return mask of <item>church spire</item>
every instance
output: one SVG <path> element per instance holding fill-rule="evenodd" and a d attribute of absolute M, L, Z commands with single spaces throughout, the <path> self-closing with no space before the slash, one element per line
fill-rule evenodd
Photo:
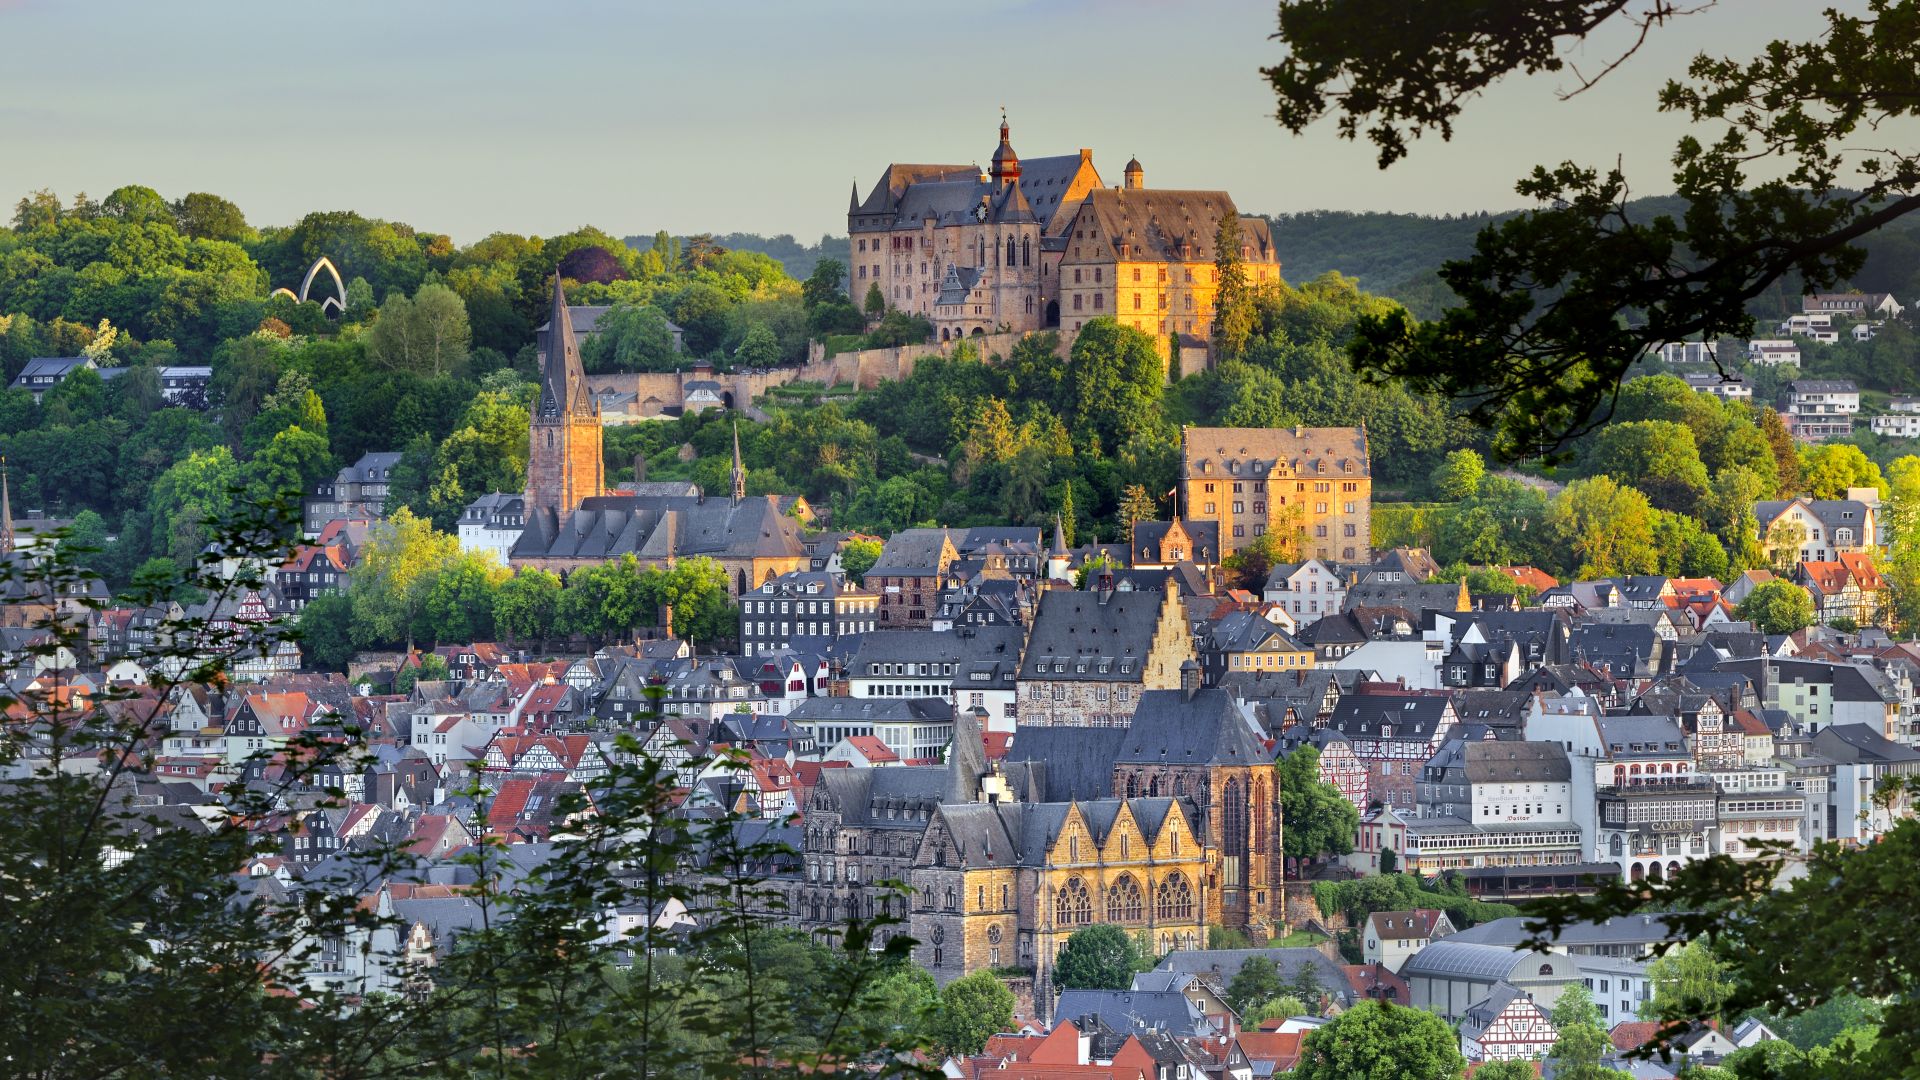
<path fill-rule="evenodd" d="M 15 535 L 10 503 L 10 492 L 8 482 L 8 472 L 4 457 L 0 455 L 0 555 L 11 554 L 15 546 Z"/>
<path fill-rule="evenodd" d="M 733 500 L 738 501 L 746 497 L 746 476 L 742 461 L 738 433 L 737 419 L 733 424 L 733 461 L 731 475 L 731 492 Z"/>
<path fill-rule="evenodd" d="M 1068 550 L 1064 536 L 1062 516 L 1057 513 L 1055 521 L 1050 555 L 1067 556 Z"/>
<path fill-rule="evenodd" d="M 559 271 L 556 267 L 551 313 L 548 330 L 546 355 L 542 375 L 540 415 L 557 416 L 571 414 L 588 414 L 592 411 L 577 342 Z"/>
<path fill-rule="evenodd" d="M 858 183 L 857 178 L 852 184 L 852 189 L 850 194 L 849 215 L 850 217 L 858 213 L 859 208 Z"/>

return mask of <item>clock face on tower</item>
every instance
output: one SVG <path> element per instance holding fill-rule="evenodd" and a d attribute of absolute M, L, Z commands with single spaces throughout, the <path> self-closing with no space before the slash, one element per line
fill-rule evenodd
<path fill-rule="evenodd" d="M 977 221 L 984 223 L 987 219 L 990 212 L 988 206 L 983 203 L 976 208 L 975 215 Z"/>

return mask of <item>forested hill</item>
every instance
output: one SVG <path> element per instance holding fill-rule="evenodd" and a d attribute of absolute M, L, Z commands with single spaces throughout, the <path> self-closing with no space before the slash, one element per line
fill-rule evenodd
<path fill-rule="evenodd" d="M 726 250 L 752 252 L 766 255 L 780 262 L 789 276 L 798 280 L 805 280 L 823 258 L 834 258 L 846 266 L 849 262 L 849 237 L 823 236 L 817 243 L 809 245 L 798 242 L 790 233 L 766 237 L 756 234 L 735 232 L 718 235 L 709 234 L 706 239 Z M 641 253 L 653 248 L 656 239 L 654 235 L 625 236 L 624 243 Z M 696 238 L 687 236 L 676 237 L 683 247 Z"/>
<path fill-rule="evenodd" d="M 1400 213 L 1321 210 L 1269 216 L 1287 281 L 1302 282 L 1331 270 L 1357 278 L 1361 289 L 1399 300 L 1424 319 L 1434 317 L 1453 297 L 1435 273 L 1445 261 L 1470 255 L 1478 231 L 1514 215 L 1517 211 L 1467 213 L 1436 216 Z M 1904 303 L 1920 293 L 1920 222 L 1905 219 L 1868 241 L 1869 260 L 1851 284 L 1864 291 L 1891 292 Z M 1788 281 L 1752 306 L 1756 314 L 1770 315 L 1798 309 L 1798 281 Z M 1676 196 L 1655 196 L 1630 202 L 1628 214 L 1641 220 L 1662 213 L 1678 216 L 1685 208 Z"/>

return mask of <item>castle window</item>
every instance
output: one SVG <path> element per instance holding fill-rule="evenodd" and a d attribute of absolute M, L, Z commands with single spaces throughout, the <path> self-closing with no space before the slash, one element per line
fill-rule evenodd
<path fill-rule="evenodd" d="M 1014 266 L 1016 262 L 1016 244 L 1013 238 L 1009 237 L 1007 241 L 1006 252 L 1006 265 L 1010 267 Z"/>
<path fill-rule="evenodd" d="M 1123 875 L 1109 890 L 1107 901 L 1107 919 L 1113 922 L 1137 922 L 1144 917 L 1144 896 L 1136 881 L 1129 875 Z"/>
<path fill-rule="evenodd" d="M 1103 293 L 1095 293 L 1093 297 L 1093 308 L 1096 310 L 1103 310 Z"/>
<path fill-rule="evenodd" d="M 1143 303 L 1143 296 L 1137 291 L 1133 293 L 1133 302 L 1134 310 L 1138 311 L 1142 309 Z"/>
<path fill-rule="evenodd" d="M 1132 280 L 1137 283 L 1142 280 L 1141 274 L 1141 270 L 1138 266 L 1132 269 Z"/>
<path fill-rule="evenodd" d="M 1074 270 L 1074 282 L 1077 284 L 1081 283 L 1082 279 L 1082 272 L 1080 268 L 1076 267 Z"/>
<path fill-rule="evenodd" d="M 1021 242 L 1021 265 L 1026 266 L 1031 266 L 1031 243 L 1030 238 L 1023 238 Z"/>
<path fill-rule="evenodd" d="M 1103 279 L 1102 276 L 1102 268 L 1096 266 L 1093 271 L 1093 279 L 1095 283 L 1101 283 Z"/>

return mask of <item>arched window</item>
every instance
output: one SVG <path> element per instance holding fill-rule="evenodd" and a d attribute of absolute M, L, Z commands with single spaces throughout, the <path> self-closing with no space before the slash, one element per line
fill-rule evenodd
<path fill-rule="evenodd" d="M 1031 266 L 1031 242 L 1030 238 L 1023 238 L 1021 242 L 1022 266 Z"/>
<path fill-rule="evenodd" d="M 1056 895 L 1055 921 L 1057 925 L 1066 926 L 1086 925 L 1092 923 L 1092 909 L 1090 892 L 1082 879 L 1075 877 L 1069 879 Z"/>
<path fill-rule="evenodd" d="M 1015 265 L 1017 252 L 1015 238 L 1009 237 L 1007 241 L 1006 254 L 1006 264 L 1009 268 Z"/>
<path fill-rule="evenodd" d="M 1247 852 L 1247 809 L 1242 797 L 1242 787 L 1237 777 L 1228 779 L 1223 788 L 1222 805 L 1222 842 L 1223 854 L 1229 856 L 1241 856 Z"/>
<path fill-rule="evenodd" d="M 1123 875 L 1109 890 L 1107 900 L 1107 919 L 1113 922 L 1132 922 L 1142 920 L 1144 913 L 1144 900 L 1142 892 L 1137 883 L 1130 875 Z"/>
<path fill-rule="evenodd" d="M 1552 976 L 1554 973 L 1553 968 L 1551 963 L 1545 963 L 1540 966 L 1538 973 L 1541 976 Z"/>
<path fill-rule="evenodd" d="M 1194 902 L 1192 887 L 1184 875 L 1176 872 L 1162 881 L 1157 891 L 1156 904 L 1157 918 L 1163 921 L 1184 920 L 1193 918 Z"/>

